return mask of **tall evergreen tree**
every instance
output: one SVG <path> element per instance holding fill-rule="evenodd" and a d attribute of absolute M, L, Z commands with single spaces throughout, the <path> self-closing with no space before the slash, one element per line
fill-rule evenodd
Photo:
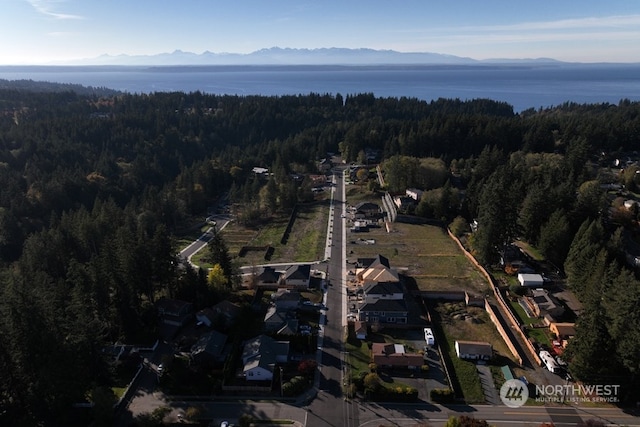
<path fill-rule="evenodd" d="M 208 246 L 210 251 L 212 264 L 220 266 L 227 280 L 227 285 L 229 286 L 235 284 L 235 276 L 233 268 L 232 260 L 225 241 L 220 232 L 215 232 L 211 240 L 209 241 Z"/>

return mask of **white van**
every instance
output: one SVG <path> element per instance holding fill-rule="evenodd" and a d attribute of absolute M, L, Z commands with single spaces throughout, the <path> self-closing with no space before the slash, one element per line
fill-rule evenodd
<path fill-rule="evenodd" d="M 541 360 L 545 367 L 551 372 L 557 374 L 561 372 L 561 368 L 557 363 L 554 357 L 546 350 L 542 350 L 539 354 Z"/>
<path fill-rule="evenodd" d="M 435 339 L 432 331 L 431 328 L 424 328 L 424 332 L 425 340 L 427 345 L 435 345 Z"/>

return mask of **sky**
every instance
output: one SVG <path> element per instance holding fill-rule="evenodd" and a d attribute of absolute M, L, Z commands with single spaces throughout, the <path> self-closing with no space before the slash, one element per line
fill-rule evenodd
<path fill-rule="evenodd" d="M 197 53 L 208 51 L 218 53 L 248 53 L 265 48 L 357 48 L 388 49 L 403 52 L 429 52 L 481 59 L 510 58 L 547 58 L 575 62 L 640 62 L 640 0 L 394 0 L 58 0 L 0 0 L 0 65 L 15 65 L 59 63 L 104 55 L 151 55 L 179 50 Z"/>

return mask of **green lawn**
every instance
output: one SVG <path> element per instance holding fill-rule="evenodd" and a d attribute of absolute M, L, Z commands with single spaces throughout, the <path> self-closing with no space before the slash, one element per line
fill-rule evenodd
<path fill-rule="evenodd" d="M 349 368 L 351 377 L 355 378 L 362 372 L 370 372 L 369 364 L 371 363 L 371 351 L 366 341 L 356 339 L 353 327 L 349 327 L 349 331 L 345 346 L 347 353 L 345 360 Z M 397 380 L 392 376 L 380 371 L 381 384 L 387 388 L 395 388 L 397 387 L 408 388 L 408 385 Z M 400 343 L 394 339 L 388 341 L 380 334 L 373 338 L 378 341 Z"/>
<path fill-rule="evenodd" d="M 535 328 L 532 326 L 541 323 L 541 320 L 536 318 L 530 318 L 520 304 L 516 301 L 507 300 L 516 316 L 522 324 L 527 325 L 526 334 L 529 337 L 535 339 L 536 342 L 550 346 L 551 346 L 551 341 L 547 332 L 547 328 Z"/>

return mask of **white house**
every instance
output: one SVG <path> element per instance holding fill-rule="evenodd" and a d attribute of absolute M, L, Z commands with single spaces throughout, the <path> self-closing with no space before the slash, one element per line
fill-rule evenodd
<path fill-rule="evenodd" d="M 424 192 L 422 190 L 414 188 L 409 188 L 405 190 L 406 196 L 410 197 L 416 201 L 420 201 L 421 197 Z"/>
<path fill-rule="evenodd" d="M 539 288 L 543 287 L 544 281 L 542 275 L 538 274 L 524 273 L 518 273 L 518 281 L 522 287 Z"/>
<path fill-rule="evenodd" d="M 276 364 L 281 363 L 286 363 L 288 359 L 289 349 L 289 342 L 276 341 L 272 338 L 266 335 L 260 335 L 244 342 L 242 355 L 243 367 L 243 373 L 247 381 L 269 381 L 273 379 L 273 375 Z"/>
<path fill-rule="evenodd" d="M 463 341 L 455 341 L 455 348 L 456 354 L 460 359 L 477 360 L 487 360 L 491 359 L 493 352 L 492 346 L 487 342 Z"/>

